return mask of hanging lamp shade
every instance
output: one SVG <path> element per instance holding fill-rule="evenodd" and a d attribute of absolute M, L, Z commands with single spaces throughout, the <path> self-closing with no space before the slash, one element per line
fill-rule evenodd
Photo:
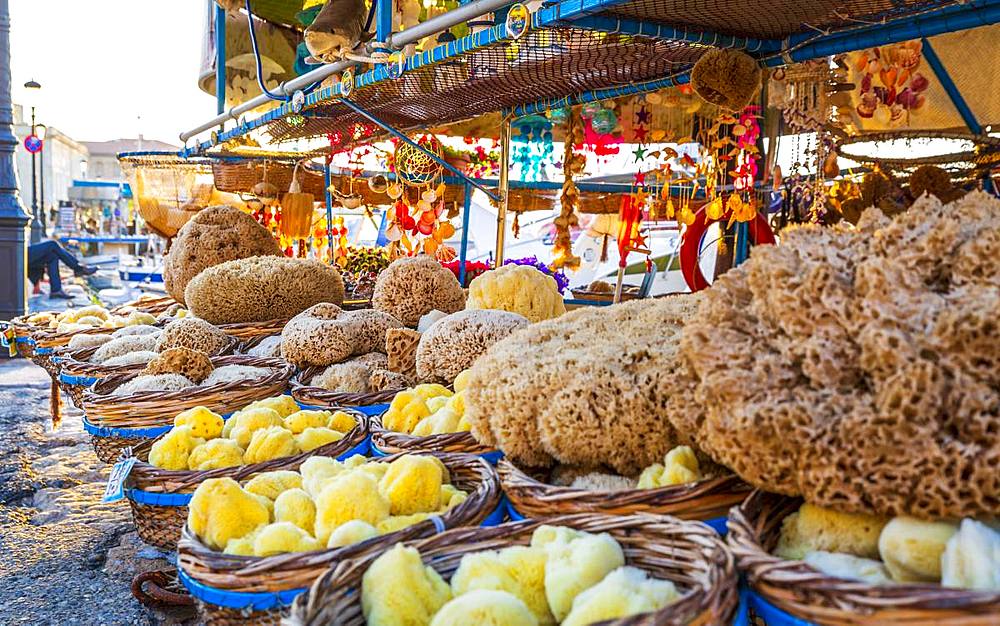
<path fill-rule="evenodd" d="M 296 239 L 308 237 L 310 232 L 314 207 L 314 194 L 302 192 L 297 176 L 299 163 L 297 163 L 293 172 L 292 181 L 289 187 L 289 191 L 281 198 L 281 219 L 279 225 L 279 231 L 284 235 Z"/>

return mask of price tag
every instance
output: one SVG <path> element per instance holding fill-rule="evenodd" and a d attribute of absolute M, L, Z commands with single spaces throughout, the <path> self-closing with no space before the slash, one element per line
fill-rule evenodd
<path fill-rule="evenodd" d="M 134 457 L 130 457 L 116 463 L 113 467 L 103 496 L 102 501 L 107 502 L 114 502 L 124 498 L 124 484 L 132 468 L 138 459 Z"/>

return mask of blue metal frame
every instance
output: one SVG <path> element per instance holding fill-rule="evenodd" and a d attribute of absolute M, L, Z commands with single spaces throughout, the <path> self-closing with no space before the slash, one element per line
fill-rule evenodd
<path fill-rule="evenodd" d="M 373 0 L 377 3 L 376 24 L 376 41 L 382 43 L 386 42 L 392 33 L 393 0 Z M 378 51 L 384 51 L 384 48 L 377 48 Z"/>
<path fill-rule="evenodd" d="M 462 228 L 463 228 L 459 256 L 459 274 L 458 278 L 461 286 L 465 287 L 467 251 L 468 251 L 469 229 L 469 222 L 471 213 L 472 195 L 472 187 L 467 182 L 464 186 L 463 199 Z"/>
<path fill-rule="evenodd" d="M 970 131 L 975 134 L 982 134 L 981 126 L 934 49 L 931 43 L 926 37 L 921 40 L 922 46 L 922 53 L 961 117 Z"/>
<path fill-rule="evenodd" d="M 226 11 L 216 2 L 215 9 L 215 34 L 216 56 L 216 88 L 217 114 L 221 114 L 225 112 L 226 85 L 226 45 L 225 41 L 226 33 Z"/>
<path fill-rule="evenodd" d="M 326 216 L 327 225 L 326 229 L 331 263 L 334 263 L 334 245 L 332 239 L 332 195 L 329 189 L 331 185 L 331 173 L 329 159 L 324 162 L 324 189 Z"/>

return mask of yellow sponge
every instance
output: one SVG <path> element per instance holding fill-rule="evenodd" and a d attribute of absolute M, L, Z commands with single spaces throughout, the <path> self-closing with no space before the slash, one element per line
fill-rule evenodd
<path fill-rule="evenodd" d="M 433 457 L 417 455 L 404 455 L 390 463 L 378 486 L 379 490 L 390 503 L 391 515 L 407 515 L 424 512 L 436 512 L 440 507 L 441 486 L 444 481 L 440 467 Z"/>
<path fill-rule="evenodd" d="M 301 452 L 292 433 L 279 425 L 255 430 L 244 455 L 244 462 L 248 464 L 259 463 L 274 459 L 292 456 Z"/>
<path fill-rule="evenodd" d="M 785 518 L 774 554 L 785 559 L 801 560 L 807 552 L 820 551 L 843 553 L 866 558 L 878 558 L 878 548 L 879 536 L 888 519 L 872 515 L 843 513 L 806 503 L 802 505 L 798 511 Z"/>

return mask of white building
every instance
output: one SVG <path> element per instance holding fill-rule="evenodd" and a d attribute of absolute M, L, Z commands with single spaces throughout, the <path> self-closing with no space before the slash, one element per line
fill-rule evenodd
<path fill-rule="evenodd" d="M 40 186 L 44 182 L 44 190 L 39 195 L 39 203 L 43 200 L 46 208 L 58 207 L 60 202 L 70 200 L 69 190 L 74 180 L 86 178 L 89 154 L 86 145 L 73 139 L 53 127 L 47 126 L 42 150 L 36 158 L 36 180 Z M 32 155 L 24 148 L 23 141 L 31 133 L 30 114 L 20 105 L 14 104 L 14 131 L 19 143 L 16 151 L 16 162 L 22 200 L 25 207 L 30 210 L 33 203 L 34 190 L 32 188 Z"/>

